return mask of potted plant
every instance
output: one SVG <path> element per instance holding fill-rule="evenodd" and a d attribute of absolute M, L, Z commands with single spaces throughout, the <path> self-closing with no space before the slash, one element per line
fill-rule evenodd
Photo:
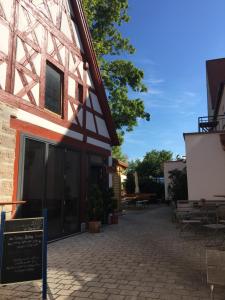
<path fill-rule="evenodd" d="M 113 197 L 112 200 L 112 213 L 111 220 L 111 224 L 118 224 L 118 206 L 117 199 Z"/>
<path fill-rule="evenodd" d="M 106 224 L 110 225 L 111 223 L 111 218 L 113 211 L 113 195 L 114 197 L 113 189 L 111 188 L 104 188 L 103 191 L 103 222 Z"/>
<path fill-rule="evenodd" d="M 88 225 L 89 229 L 89 232 L 94 233 L 98 233 L 100 232 L 102 216 L 103 214 L 103 202 L 102 193 L 98 186 L 96 185 L 92 185 L 89 192 L 88 199 L 88 209 L 89 221 Z"/>
<path fill-rule="evenodd" d="M 109 220 L 108 223 L 111 224 L 118 224 L 118 216 L 117 212 L 118 208 L 117 200 L 114 196 L 114 193 L 113 188 L 108 188 L 104 193 L 105 197 L 104 198 L 104 203 L 107 207 L 107 216 L 109 216 L 108 219 Z"/>

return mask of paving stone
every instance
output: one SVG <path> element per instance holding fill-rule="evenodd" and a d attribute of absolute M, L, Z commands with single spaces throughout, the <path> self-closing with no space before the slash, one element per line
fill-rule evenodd
<path fill-rule="evenodd" d="M 95 299 L 108 299 L 108 294 L 100 293 L 94 293 L 92 294 L 91 294 L 90 298 Z"/>
<path fill-rule="evenodd" d="M 124 296 L 116 295 L 110 295 L 108 299 L 111 300 L 122 300 L 126 298 Z"/>
<path fill-rule="evenodd" d="M 169 207 L 153 205 L 149 209 L 138 211 L 130 211 L 120 218 L 118 226 L 106 226 L 100 234 L 92 234 L 86 233 L 58 241 L 48 245 L 48 300 L 67 300 L 78 299 L 141 300 L 151 299 L 170 300 L 210 300 L 210 290 L 206 280 L 205 261 L 205 246 L 206 240 L 199 232 L 196 241 L 189 237 L 180 237 L 179 231 L 171 220 L 171 212 Z M 14 300 L 21 299 L 41 299 L 41 280 L 30 283 L 0 286 L 0 299 Z M 215 287 L 214 300 L 225 300 L 225 287 Z"/>

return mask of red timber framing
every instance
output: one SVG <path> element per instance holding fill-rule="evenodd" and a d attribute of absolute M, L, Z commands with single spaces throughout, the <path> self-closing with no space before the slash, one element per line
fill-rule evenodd
<path fill-rule="evenodd" d="M 17 109 L 18 117 L 12 117 L 10 122 L 11 128 L 16 129 L 16 145 L 15 152 L 13 200 L 18 200 L 18 185 L 19 165 L 21 146 L 21 136 L 25 134 L 52 141 L 57 144 L 63 143 L 80 152 L 81 156 L 81 172 L 80 221 L 85 221 L 85 213 L 87 186 L 87 162 L 89 153 L 100 155 L 106 159 L 111 155 L 110 147 L 119 143 L 115 128 L 110 111 L 93 47 L 91 37 L 81 4 L 81 0 L 71 0 L 73 20 L 66 0 L 0 0 L 0 28 L 1 36 L 8 40 L 8 44 L 0 42 L 0 101 L 11 105 Z M 63 73 L 62 115 L 58 115 L 45 108 L 45 95 L 46 65 L 48 61 Z M 82 135 L 83 141 L 59 133 L 56 129 L 58 125 L 68 130 Z M 51 130 L 40 122 L 39 126 L 33 123 L 32 116 L 38 117 L 45 121 L 52 122 Z M 20 119 L 20 113 L 26 113 L 30 118 Z M 96 145 L 90 143 L 91 138 Z"/>
<path fill-rule="evenodd" d="M 9 0 L 12 6 L 10 20 L 6 18 L 3 6 L 0 13 L 0 22 L 9 29 L 9 40 L 8 53 L 4 53 L 0 50 L 0 63 L 7 62 L 7 71 L 5 87 L 0 86 L 0 98 L 4 101 L 9 102 L 16 107 L 48 120 L 54 123 L 78 132 L 82 133 L 84 137 L 83 141 L 86 142 L 88 137 L 113 145 L 118 145 L 118 140 L 108 104 L 93 48 L 90 34 L 81 5 L 81 0 L 71 1 L 74 11 L 73 13 L 79 33 L 77 33 L 83 47 L 77 44 L 79 39 L 75 37 L 75 32 L 66 0 L 59 1 L 59 0 L 42 1 L 30 0 Z M 46 64 L 47 60 L 63 72 L 64 80 L 62 103 L 63 111 L 61 116 L 56 115 L 45 109 L 45 82 Z M 90 98 L 91 106 L 88 107 L 86 103 L 88 95 L 91 92 L 97 96 L 101 111 L 96 111 Z M 103 135 L 98 129 L 96 118 L 97 117 L 105 123 L 108 133 Z M 93 129 L 87 128 L 87 112 L 93 116 Z M 83 101 L 79 101 L 78 96 L 78 85 L 82 86 L 83 90 Z M 63 23 L 67 21 L 71 39 L 63 31 Z M 90 75 L 94 86 L 90 86 L 87 79 Z M 57 7 L 57 14 L 51 12 Z M 75 90 L 71 92 L 73 85 Z M 41 5 L 34 5 L 41 2 Z"/>
<path fill-rule="evenodd" d="M 111 152 L 105 149 L 89 144 L 87 145 L 82 142 L 79 141 L 68 136 L 60 134 L 44 128 L 37 126 L 31 124 L 17 119 L 15 118 L 11 118 L 10 124 L 12 129 L 16 129 L 18 134 L 21 132 L 33 135 L 34 136 L 45 139 L 51 140 L 57 143 L 62 143 L 67 144 L 73 147 L 77 150 L 83 150 L 92 152 L 107 157 L 111 155 Z"/>

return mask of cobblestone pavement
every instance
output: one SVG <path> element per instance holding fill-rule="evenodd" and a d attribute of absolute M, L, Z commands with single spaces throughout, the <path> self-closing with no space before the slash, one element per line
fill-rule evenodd
<path fill-rule="evenodd" d="M 200 238 L 196 240 L 179 236 L 179 231 L 171 221 L 171 213 L 169 207 L 155 206 L 149 209 L 140 211 L 131 211 L 120 218 L 119 225 L 106 226 L 101 234 L 92 234 L 86 233 L 49 244 L 48 248 L 49 254 L 48 282 L 49 284 L 48 299 L 66 300 L 75 299 L 103 299 L 116 300 L 125 299 L 129 300 L 138 299 L 193 300 L 210 299 L 209 288 L 206 283 L 205 258 L 205 247 Z M 40 299 L 41 282 L 17 284 L 0 287 L 0 299 Z M 225 288 L 215 287 L 215 299 L 225 299 Z"/>

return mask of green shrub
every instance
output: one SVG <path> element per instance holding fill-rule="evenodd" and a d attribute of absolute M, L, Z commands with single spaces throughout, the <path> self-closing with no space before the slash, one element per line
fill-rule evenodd
<path fill-rule="evenodd" d="M 107 223 L 108 221 L 108 216 L 109 214 L 114 212 L 118 209 L 117 205 L 117 201 L 115 197 L 114 198 L 114 193 L 113 188 L 107 188 L 102 191 L 103 202 L 103 223 Z"/>
<path fill-rule="evenodd" d="M 182 170 L 175 169 L 169 172 L 170 173 L 169 178 L 170 179 L 170 183 L 168 187 L 168 191 L 169 197 L 170 199 L 175 201 L 180 200 L 188 200 L 188 192 L 187 179 L 187 175 L 186 168 L 185 168 Z"/>
<path fill-rule="evenodd" d="M 102 220 L 103 216 L 103 194 L 98 185 L 92 185 L 89 190 L 88 197 L 88 217 L 89 221 L 98 221 Z"/>

